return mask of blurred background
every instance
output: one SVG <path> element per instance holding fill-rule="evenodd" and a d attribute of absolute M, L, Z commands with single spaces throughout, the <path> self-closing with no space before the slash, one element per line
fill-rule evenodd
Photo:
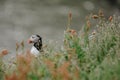
<path fill-rule="evenodd" d="M 99 9 L 102 9 L 107 17 L 114 14 L 116 15 L 120 15 L 119 13 L 120 7 L 120 0 L 73 0 L 75 1 L 71 0 L 0 0 L 0 50 L 6 48 L 4 49 L 8 49 L 12 51 L 15 51 L 15 46 L 16 42 L 20 42 L 20 41 L 24 40 L 26 45 L 29 48 L 28 44 L 26 44 L 27 39 L 33 34 L 38 34 L 43 37 L 43 41 L 54 40 L 54 41 L 58 41 L 58 44 L 61 44 L 63 40 L 63 35 L 65 28 L 67 24 L 68 15 L 69 11 L 71 11 L 73 16 L 72 21 L 72 28 L 79 30 L 80 30 L 81 26 L 85 23 L 85 17 L 91 13 L 97 13 Z"/>

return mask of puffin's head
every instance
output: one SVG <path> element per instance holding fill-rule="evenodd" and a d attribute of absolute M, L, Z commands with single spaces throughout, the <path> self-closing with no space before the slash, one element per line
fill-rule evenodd
<path fill-rule="evenodd" d="M 34 43 L 41 42 L 41 37 L 38 35 L 32 35 L 28 40 L 29 45 L 30 43 Z"/>

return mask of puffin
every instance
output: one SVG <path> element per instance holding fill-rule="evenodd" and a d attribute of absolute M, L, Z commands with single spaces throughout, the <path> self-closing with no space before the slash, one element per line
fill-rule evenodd
<path fill-rule="evenodd" d="M 36 57 L 41 54 L 40 53 L 42 50 L 42 37 L 36 34 L 37 35 L 32 35 L 28 40 L 29 45 L 30 44 L 33 44 L 32 49 L 31 47 L 30 53 L 34 55 Z"/>

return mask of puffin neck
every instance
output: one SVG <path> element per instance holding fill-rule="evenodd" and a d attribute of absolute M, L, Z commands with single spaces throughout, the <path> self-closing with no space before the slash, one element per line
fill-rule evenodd
<path fill-rule="evenodd" d="M 39 51 L 41 50 L 42 46 L 42 41 L 39 40 L 38 42 L 34 43 L 34 47 Z"/>

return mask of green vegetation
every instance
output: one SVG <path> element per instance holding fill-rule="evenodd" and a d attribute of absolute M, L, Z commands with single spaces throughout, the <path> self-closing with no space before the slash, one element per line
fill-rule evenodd
<path fill-rule="evenodd" d="M 87 21 L 81 30 L 77 32 L 76 30 L 70 28 L 71 24 L 72 15 L 70 12 L 68 19 L 68 26 L 64 34 L 64 43 L 62 47 L 61 45 L 61 49 L 57 50 L 55 48 L 48 44 L 48 45 L 43 46 L 44 51 L 40 56 L 36 58 L 28 51 L 23 54 L 16 54 L 16 58 L 15 58 L 10 65 L 3 63 L 1 59 L 0 62 L 0 80 L 120 80 L 120 17 L 112 16 L 109 17 L 109 19 L 104 18 L 104 16 L 102 12 L 100 10 L 99 14 L 95 15 L 91 15 L 87 17 Z M 3 51 L 2 50 L 0 59 L 1 58 L 6 55 L 5 51 Z M 92 24 L 93 21 L 97 21 L 94 28 Z M 17 43 L 16 47 L 17 46 L 16 50 L 18 50 L 19 46 Z M 22 45 L 24 48 L 24 44 L 22 41 Z M 95 29 L 94 31 L 93 28 Z"/>

